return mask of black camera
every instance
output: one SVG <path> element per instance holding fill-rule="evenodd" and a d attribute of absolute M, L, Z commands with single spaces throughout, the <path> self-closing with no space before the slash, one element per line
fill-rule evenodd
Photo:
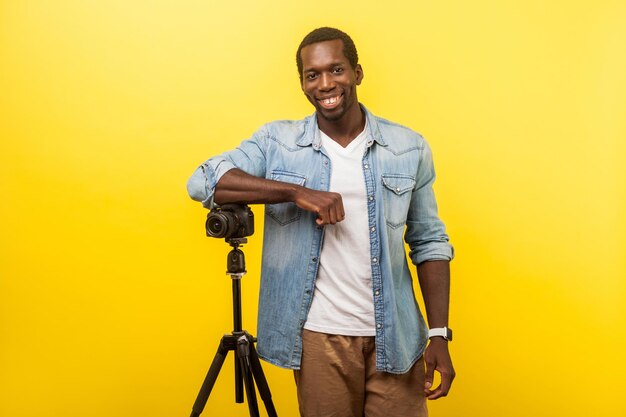
<path fill-rule="evenodd" d="M 233 239 L 242 238 L 250 236 L 254 233 L 254 220 L 253 213 L 247 205 L 231 204 L 225 204 L 212 210 L 207 214 L 206 227 L 206 232 L 207 236 L 218 238 Z"/>

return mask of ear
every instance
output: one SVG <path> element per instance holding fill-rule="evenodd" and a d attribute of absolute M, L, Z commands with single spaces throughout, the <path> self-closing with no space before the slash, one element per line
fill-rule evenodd
<path fill-rule="evenodd" d="M 362 80 L 363 80 L 364 75 L 363 70 L 360 64 L 357 64 L 354 71 L 355 71 L 356 77 L 356 85 L 360 85 Z"/>

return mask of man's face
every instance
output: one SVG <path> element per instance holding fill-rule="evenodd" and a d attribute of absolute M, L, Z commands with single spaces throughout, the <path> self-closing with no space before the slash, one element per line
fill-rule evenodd
<path fill-rule="evenodd" d="M 305 46 L 301 51 L 301 55 L 303 67 L 303 74 L 302 89 L 309 101 L 315 106 L 318 115 L 329 121 L 340 121 L 349 110 L 358 105 L 356 86 L 360 84 L 363 77 L 363 73 L 360 65 L 353 69 L 343 52 L 343 42 L 338 39 L 330 41 L 325 41 Z"/>

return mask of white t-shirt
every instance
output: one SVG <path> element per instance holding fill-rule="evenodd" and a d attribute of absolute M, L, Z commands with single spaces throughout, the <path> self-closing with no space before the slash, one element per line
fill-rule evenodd
<path fill-rule="evenodd" d="M 323 146 L 330 159 L 331 167 L 330 191 L 341 194 L 346 218 L 337 224 L 325 226 L 323 246 L 321 251 L 318 272 L 312 304 L 304 328 L 309 330 L 331 334 L 354 336 L 375 336 L 374 306 L 372 290 L 366 189 L 362 163 L 369 131 L 367 124 L 363 131 L 345 148 L 320 131 Z"/>

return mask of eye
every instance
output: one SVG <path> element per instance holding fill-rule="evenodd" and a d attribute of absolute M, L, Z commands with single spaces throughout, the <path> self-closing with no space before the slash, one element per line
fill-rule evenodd
<path fill-rule="evenodd" d="M 318 74 L 310 72 L 312 73 L 307 73 L 305 76 L 306 79 L 308 80 L 312 80 L 316 78 Z"/>
<path fill-rule="evenodd" d="M 337 67 L 333 68 L 333 73 L 338 74 L 344 73 L 342 72 L 344 71 L 343 67 Z"/>

